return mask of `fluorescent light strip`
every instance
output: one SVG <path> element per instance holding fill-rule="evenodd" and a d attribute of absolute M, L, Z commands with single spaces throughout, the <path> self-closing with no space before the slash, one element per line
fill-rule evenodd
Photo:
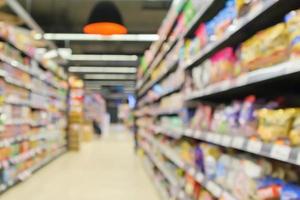
<path fill-rule="evenodd" d="M 138 60 L 138 56 L 134 55 L 98 55 L 80 54 L 72 54 L 68 59 L 72 61 L 136 61 Z"/>
<path fill-rule="evenodd" d="M 68 69 L 69 72 L 78 73 L 95 73 L 99 72 L 108 73 L 136 73 L 136 68 L 132 67 L 97 67 L 79 66 L 70 66 Z"/>
<path fill-rule="evenodd" d="M 38 40 L 40 39 L 51 40 L 55 40 L 60 41 L 58 40 L 67 41 L 123 41 L 152 42 L 156 41 L 159 39 L 159 35 L 155 34 L 132 34 L 116 35 L 106 36 L 102 35 L 84 34 L 79 34 L 59 33 L 45 33 L 43 36 L 38 34 L 34 38 Z"/>
<path fill-rule="evenodd" d="M 134 75 L 116 74 L 85 74 L 84 77 L 84 79 L 89 79 L 106 80 L 135 80 L 136 78 L 136 76 Z"/>

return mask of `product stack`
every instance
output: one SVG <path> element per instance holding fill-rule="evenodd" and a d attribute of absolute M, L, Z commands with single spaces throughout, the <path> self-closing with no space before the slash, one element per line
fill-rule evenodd
<path fill-rule="evenodd" d="M 165 19 L 161 27 L 171 23 L 166 35 L 155 43 L 156 48 L 151 48 L 144 54 L 148 61 L 142 63 L 139 71 L 137 108 L 135 112 L 139 146 L 144 154 L 143 158 L 145 166 L 164 199 L 209 200 L 217 199 L 222 200 L 291 200 L 300 199 L 300 181 L 299 177 L 300 157 L 300 131 L 299 127 L 300 117 L 300 92 L 298 88 L 300 73 L 299 43 L 300 29 L 300 2 L 280 0 L 224 0 L 200 1 L 186 0 L 172 6 L 169 15 L 175 5 L 178 17 Z"/>
<path fill-rule="evenodd" d="M 84 124 L 84 85 L 82 80 L 76 77 L 70 76 L 69 79 L 70 90 L 69 91 L 69 109 L 68 140 L 68 146 L 69 150 L 74 151 L 79 151 L 80 149 L 80 145 L 82 137 L 82 131 Z"/>
<path fill-rule="evenodd" d="M 1 108 L 0 121 L 0 192 L 4 191 L 27 178 L 38 169 L 52 160 L 59 155 L 66 151 L 66 127 L 67 125 L 66 112 L 67 107 L 66 102 L 68 86 L 66 79 L 66 75 L 60 66 L 53 61 L 45 58 L 41 54 L 37 54 L 37 47 L 33 39 L 29 30 L 2 23 L 0 25 L 0 35 L 2 42 L 0 42 L 0 71 L 1 75 L 0 82 L 0 104 Z"/>

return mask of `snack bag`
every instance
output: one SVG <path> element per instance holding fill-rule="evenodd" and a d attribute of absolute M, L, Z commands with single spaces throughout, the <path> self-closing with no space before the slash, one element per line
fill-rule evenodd
<path fill-rule="evenodd" d="M 255 115 L 255 105 L 256 97 L 253 95 L 246 97 L 246 99 L 245 99 L 241 109 L 238 121 L 239 121 L 240 127 L 240 128 L 247 137 L 252 136 L 256 134 L 257 126 L 257 119 Z"/>
<path fill-rule="evenodd" d="M 289 138 L 292 145 L 300 145 L 300 114 L 297 114 L 294 120 L 293 121 L 290 133 L 289 134 Z"/>
<path fill-rule="evenodd" d="M 270 177 L 271 176 L 267 176 L 265 177 L 257 180 L 257 195 L 261 200 L 278 199 L 279 199 L 281 194 L 281 190 L 284 184 L 284 182 L 282 179 Z"/>
<path fill-rule="evenodd" d="M 285 60 L 288 58 L 288 52 L 289 36 L 286 27 L 285 23 L 280 23 L 276 25 L 259 32 L 249 39 L 241 44 L 240 51 L 240 63 L 246 70 L 250 71 L 276 64 Z"/>
<path fill-rule="evenodd" d="M 300 187 L 298 185 L 290 184 L 285 184 L 282 189 L 281 196 L 280 200 L 299 200 L 300 198 Z"/>
<path fill-rule="evenodd" d="M 258 133 L 261 138 L 266 141 L 274 141 L 278 139 L 284 139 L 287 137 L 291 127 L 293 120 L 293 119 L 298 112 L 300 112 L 295 109 L 282 109 L 274 110 L 262 109 L 257 112 L 257 113 L 259 120 Z"/>
<path fill-rule="evenodd" d="M 299 58 L 300 56 L 300 27 L 299 29 L 300 23 L 300 10 L 295 10 L 297 11 L 292 11 L 288 14 L 286 15 L 285 20 L 285 21 L 287 25 L 287 29 L 289 33 L 289 37 L 290 49 L 291 58 Z"/>
<path fill-rule="evenodd" d="M 232 78 L 234 75 L 234 69 L 236 61 L 236 57 L 234 51 L 235 50 L 231 47 L 226 47 L 228 48 L 225 48 L 216 53 L 210 58 L 212 66 L 211 67 L 211 80 L 213 83 L 216 82 L 223 80 Z"/>

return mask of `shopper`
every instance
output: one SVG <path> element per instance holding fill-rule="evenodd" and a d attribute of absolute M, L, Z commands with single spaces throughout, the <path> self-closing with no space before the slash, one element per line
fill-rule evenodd
<path fill-rule="evenodd" d="M 102 132 L 101 128 L 96 120 L 93 120 L 93 126 L 95 134 L 100 137 L 102 133 Z"/>

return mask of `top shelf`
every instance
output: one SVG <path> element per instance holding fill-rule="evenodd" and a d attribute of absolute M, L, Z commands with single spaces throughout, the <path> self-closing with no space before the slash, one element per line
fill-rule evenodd
<path fill-rule="evenodd" d="M 188 70 L 200 64 L 211 56 L 219 50 L 227 46 L 233 46 L 237 45 L 254 34 L 258 31 L 269 26 L 272 23 L 274 23 L 274 20 L 268 20 L 271 19 L 277 19 L 282 20 L 282 16 L 283 16 L 289 11 L 299 5 L 299 1 L 298 3 L 290 1 L 278 0 L 267 0 L 259 6 L 254 10 L 249 13 L 245 16 L 240 18 L 233 23 L 227 30 L 222 38 L 218 40 L 212 42 L 207 45 L 199 52 L 183 64 L 183 67 Z M 279 7 L 281 9 L 274 9 Z"/>
<path fill-rule="evenodd" d="M 172 29 L 170 29 L 166 35 L 162 37 L 163 39 L 159 41 L 159 45 L 157 45 L 157 48 L 153 51 L 155 52 L 153 58 L 149 64 L 147 69 L 149 69 L 144 73 L 147 75 L 145 75 L 137 89 L 140 90 L 146 84 L 155 68 L 159 65 L 159 64 L 168 54 L 176 44 L 178 41 L 182 40 L 191 34 L 191 31 L 195 29 L 195 28 L 199 23 L 207 12 L 214 7 L 215 0 L 209 0 L 207 4 L 203 5 L 199 11 L 194 17 L 193 19 L 185 30 L 180 34 L 179 34 L 172 39 L 169 38 L 170 33 Z M 174 18 L 172 22 L 173 26 L 171 27 L 174 27 L 176 20 L 178 17 L 179 13 L 183 10 L 185 3 L 183 3 L 181 7 L 180 12 L 178 12 L 176 17 Z M 163 49 L 162 49 L 164 42 L 167 46 Z"/>
<path fill-rule="evenodd" d="M 155 59 L 159 53 L 161 48 L 163 47 L 163 45 L 169 38 L 171 31 L 174 27 L 179 14 L 183 9 L 187 1 L 185 0 L 176 0 L 178 1 L 173 1 L 171 8 L 167 14 L 166 20 L 162 23 L 161 27 L 167 26 L 166 25 L 167 22 L 169 24 L 169 28 L 165 29 L 165 31 L 161 33 L 159 33 L 160 37 L 160 39 L 156 42 L 151 45 L 155 45 L 151 51 L 153 52 L 151 61 L 149 63 L 146 72 L 143 74 L 145 74 L 138 88 L 139 89 L 143 86 L 150 77 L 150 75 L 154 69 L 153 67 L 155 67 L 154 62 L 157 59 Z M 175 45 L 175 40 L 171 43 L 174 43 Z M 179 10 L 176 12 L 177 8 Z"/>
<path fill-rule="evenodd" d="M 63 80 L 66 80 L 67 78 L 66 74 L 60 71 L 58 71 L 47 66 L 48 65 L 44 63 L 44 60 L 38 58 L 33 54 L 35 53 L 30 52 L 26 49 L 24 49 L 20 47 L 16 44 L 17 43 L 11 40 L 11 39 L 6 37 L 2 35 L 1 37 L 0 35 L 1 40 L 7 43 L 13 47 L 14 48 L 21 52 L 24 56 L 28 57 L 34 60 L 43 68 L 50 71 L 54 74 L 59 78 Z M 34 48 L 29 48 L 32 49 Z"/>

